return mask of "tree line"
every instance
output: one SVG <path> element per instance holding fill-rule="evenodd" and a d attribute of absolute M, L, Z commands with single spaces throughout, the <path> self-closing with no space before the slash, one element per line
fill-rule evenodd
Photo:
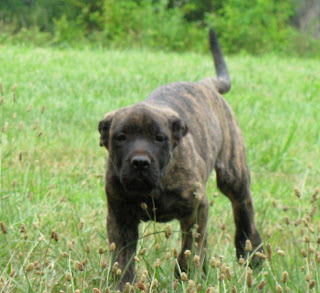
<path fill-rule="evenodd" d="M 192 51 L 203 52 L 207 50 L 207 28 L 212 26 L 216 29 L 221 43 L 227 53 L 247 52 L 253 54 L 259 54 L 269 52 L 279 52 L 302 55 L 317 54 L 319 45 L 320 5 L 317 0 L 1 0 L 0 5 L 0 30 L 6 33 L 1 37 L 0 41 L 4 41 L 4 36 L 11 40 L 30 41 L 54 44 L 75 45 L 82 42 L 117 48 L 136 47 L 149 47 L 159 49 L 179 51 Z"/>

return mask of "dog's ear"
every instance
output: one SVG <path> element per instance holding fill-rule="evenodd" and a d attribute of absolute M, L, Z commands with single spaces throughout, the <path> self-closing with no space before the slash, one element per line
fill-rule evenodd
<path fill-rule="evenodd" d="M 108 149 L 109 134 L 110 128 L 115 111 L 109 113 L 107 113 L 104 118 L 104 119 L 99 122 L 98 131 L 99 129 L 100 135 L 100 146 L 104 146 Z"/>
<path fill-rule="evenodd" d="M 171 121 L 171 129 L 172 133 L 173 145 L 174 147 L 178 145 L 181 141 L 181 140 L 188 132 L 188 128 L 186 124 L 179 118 L 172 118 Z"/>

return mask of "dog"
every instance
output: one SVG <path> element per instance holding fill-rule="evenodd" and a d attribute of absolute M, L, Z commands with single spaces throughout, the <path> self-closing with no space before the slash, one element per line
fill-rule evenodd
<path fill-rule="evenodd" d="M 250 189 L 250 173 L 246 161 L 245 147 L 242 134 L 233 112 L 221 94 L 227 93 L 232 87 L 227 67 L 215 33 L 211 28 L 209 32 L 209 41 L 217 75 L 197 82 L 181 82 L 169 83 L 154 90 L 145 100 L 109 113 L 99 122 L 100 145 L 106 147 L 109 153 L 106 177 L 106 190 L 108 210 L 107 221 L 107 231 L 109 242 L 116 244 L 115 258 L 123 272 L 119 282 L 119 288 L 123 288 L 126 282 L 132 282 L 135 275 L 134 258 L 138 237 L 138 226 L 141 221 L 167 222 L 177 218 L 180 222 L 182 234 L 182 247 L 178 259 L 179 269 L 176 267 L 176 273 L 187 270 L 187 262 L 184 252 L 194 246 L 203 261 L 206 244 L 206 227 L 208 216 L 208 200 L 206 194 L 206 183 L 213 169 L 215 169 L 218 188 L 231 200 L 236 228 L 235 243 L 237 258 L 246 257 L 245 242 L 250 239 L 254 251 L 263 251 L 261 238 L 255 224 L 253 204 Z M 197 239 L 192 238 L 192 230 L 197 227 Z M 259 259 L 254 255 L 250 263 L 259 263 Z"/>

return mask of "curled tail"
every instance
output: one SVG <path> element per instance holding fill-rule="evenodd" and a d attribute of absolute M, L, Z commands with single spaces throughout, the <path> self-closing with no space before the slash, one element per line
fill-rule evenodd
<path fill-rule="evenodd" d="M 231 88 L 231 82 L 227 66 L 224 60 L 223 54 L 221 49 L 216 35 L 213 29 L 210 29 L 209 34 L 209 41 L 211 50 L 214 60 L 215 67 L 217 75 L 217 78 L 215 78 L 215 81 L 218 92 L 222 94 L 229 92 Z"/>

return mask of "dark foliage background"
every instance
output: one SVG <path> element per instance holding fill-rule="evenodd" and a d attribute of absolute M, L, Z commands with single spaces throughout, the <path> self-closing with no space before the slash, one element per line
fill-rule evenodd
<path fill-rule="evenodd" d="M 213 26 L 217 31 L 224 50 L 228 53 L 234 53 L 245 52 L 253 54 L 272 52 L 306 56 L 320 56 L 320 0 L 315 0 L 0 0 L 0 42 L 21 42 L 42 45 L 76 46 L 84 44 L 88 45 L 120 48 L 135 47 L 149 47 L 159 49 L 179 51 L 192 51 L 203 52 L 207 50 L 207 31 L 209 26 Z"/>

